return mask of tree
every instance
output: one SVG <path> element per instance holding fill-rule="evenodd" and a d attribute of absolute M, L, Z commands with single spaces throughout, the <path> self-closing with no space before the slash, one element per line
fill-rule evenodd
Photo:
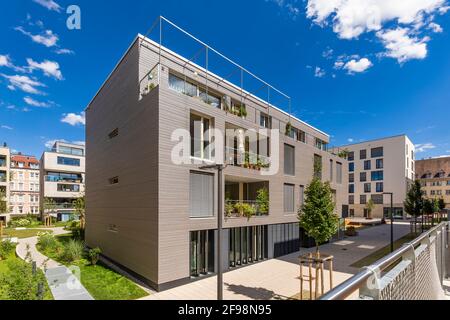
<path fill-rule="evenodd" d="M 374 203 L 372 199 L 369 199 L 369 200 L 366 205 L 367 212 L 368 214 L 367 219 L 371 220 L 372 218 L 372 212 L 374 208 Z"/>
<path fill-rule="evenodd" d="M 305 190 L 305 203 L 299 210 L 298 214 L 299 224 L 305 231 L 307 235 L 315 240 L 317 256 L 319 253 L 319 245 L 324 242 L 328 241 L 337 231 L 339 218 L 334 212 L 335 206 L 333 199 L 332 192 L 329 182 L 322 182 L 319 178 L 315 177 Z"/>
<path fill-rule="evenodd" d="M 424 197 L 423 199 L 424 194 L 421 188 L 420 180 L 416 180 L 412 185 L 409 190 L 405 199 L 404 204 L 405 212 L 414 217 L 414 230 L 416 230 L 417 219 L 422 213 L 424 202 Z"/>
<path fill-rule="evenodd" d="M 446 205 L 444 200 L 443 197 L 440 197 L 438 200 L 439 211 L 443 211 L 441 210 L 445 209 Z"/>
<path fill-rule="evenodd" d="M 434 200 L 426 199 L 424 199 L 423 204 L 423 213 L 429 215 L 433 214 L 435 212 L 434 209 Z"/>
<path fill-rule="evenodd" d="M 6 193 L 3 189 L 0 189 L 0 213 L 6 213 L 7 211 Z"/>
<path fill-rule="evenodd" d="M 75 211 L 79 216 L 80 223 L 80 227 L 83 231 L 85 227 L 85 196 L 84 194 L 79 198 L 75 199 L 73 202 L 75 210 Z"/>
<path fill-rule="evenodd" d="M 265 187 L 258 190 L 257 189 L 256 203 L 258 207 L 258 212 L 263 215 L 264 215 L 268 214 L 269 210 L 269 193 L 267 189 Z"/>

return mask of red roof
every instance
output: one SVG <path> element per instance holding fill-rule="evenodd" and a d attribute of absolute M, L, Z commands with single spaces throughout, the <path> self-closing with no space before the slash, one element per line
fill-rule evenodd
<path fill-rule="evenodd" d="M 13 167 L 17 167 L 15 164 L 15 162 L 23 162 L 24 164 L 23 168 L 30 168 L 30 164 L 39 164 L 39 160 L 35 159 L 37 158 L 33 156 L 19 155 L 12 155 L 11 158 L 11 166 Z"/>

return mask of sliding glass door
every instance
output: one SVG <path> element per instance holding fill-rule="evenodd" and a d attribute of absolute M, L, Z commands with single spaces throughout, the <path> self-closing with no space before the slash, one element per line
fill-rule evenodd
<path fill-rule="evenodd" d="M 229 266 L 234 267 L 251 263 L 263 260 L 267 258 L 267 226 L 255 226 L 251 227 L 239 227 L 230 229 L 229 246 Z"/>
<path fill-rule="evenodd" d="M 190 273 L 191 277 L 196 277 L 210 273 L 214 273 L 214 230 L 204 230 L 202 231 L 198 231 L 190 232 Z"/>

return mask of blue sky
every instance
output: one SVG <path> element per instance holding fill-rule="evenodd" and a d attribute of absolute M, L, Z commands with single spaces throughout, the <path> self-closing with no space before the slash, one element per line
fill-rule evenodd
<path fill-rule="evenodd" d="M 335 0 L 173 1 L 114 1 L 19 0 L 3 2 L 0 26 L 0 142 L 6 141 L 12 149 L 39 156 L 48 142 L 57 139 L 84 142 L 83 110 L 138 33 L 145 33 L 160 14 L 175 22 L 292 97 L 292 113 L 331 135 L 331 145 L 338 145 L 405 133 L 418 145 L 418 158 L 450 154 L 450 54 L 450 7 L 446 0 L 422 0 L 400 1 L 376 0 Z M 81 10 L 81 30 L 68 30 L 66 8 L 72 4 L 78 5 Z"/>

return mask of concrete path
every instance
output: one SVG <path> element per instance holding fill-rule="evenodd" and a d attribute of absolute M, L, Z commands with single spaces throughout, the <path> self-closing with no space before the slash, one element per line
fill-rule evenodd
<path fill-rule="evenodd" d="M 294 296 L 300 292 L 298 256 L 316 249 L 311 248 L 279 258 L 266 261 L 224 273 L 224 299 L 229 300 L 233 299 L 240 300 L 256 299 L 261 300 L 286 298 Z M 390 238 L 390 225 L 379 225 L 359 231 L 359 236 L 346 239 L 342 241 L 324 245 L 320 247 L 321 252 L 334 255 L 335 270 L 333 280 L 335 286 L 341 283 L 360 270 L 349 266 L 377 250 L 389 244 Z M 141 299 L 146 300 L 181 300 L 185 299 L 200 300 L 216 300 L 216 277 L 214 276 L 158 293 Z M 409 233 L 409 225 L 395 224 L 395 240 Z M 325 290 L 329 290 L 328 272 L 325 272 Z M 307 272 L 306 267 L 303 274 Z M 349 298 L 356 298 L 355 295 Z"/>
<path fill-rule="evenodd" d="M 51 291 L 55 300 L 95 300 L 83 286 L 76 275 L 77 270 L 73 270 L 75 274 L 66 267 L 40 253 L 36 247 L 38 241 L 38 237 L 30 237 L 32 238 L 19 239 L 16 248 L 16 255 L 23 260 L 25 260 L 29 250 L 31 260 L 36 262 L 37 267 L 43 270 L 44 272 Z M 49 228 L 48 231 L 52 231 L 54 235 L 65 234 L 69 232 L 60 227 L 58 228 Z"/>

